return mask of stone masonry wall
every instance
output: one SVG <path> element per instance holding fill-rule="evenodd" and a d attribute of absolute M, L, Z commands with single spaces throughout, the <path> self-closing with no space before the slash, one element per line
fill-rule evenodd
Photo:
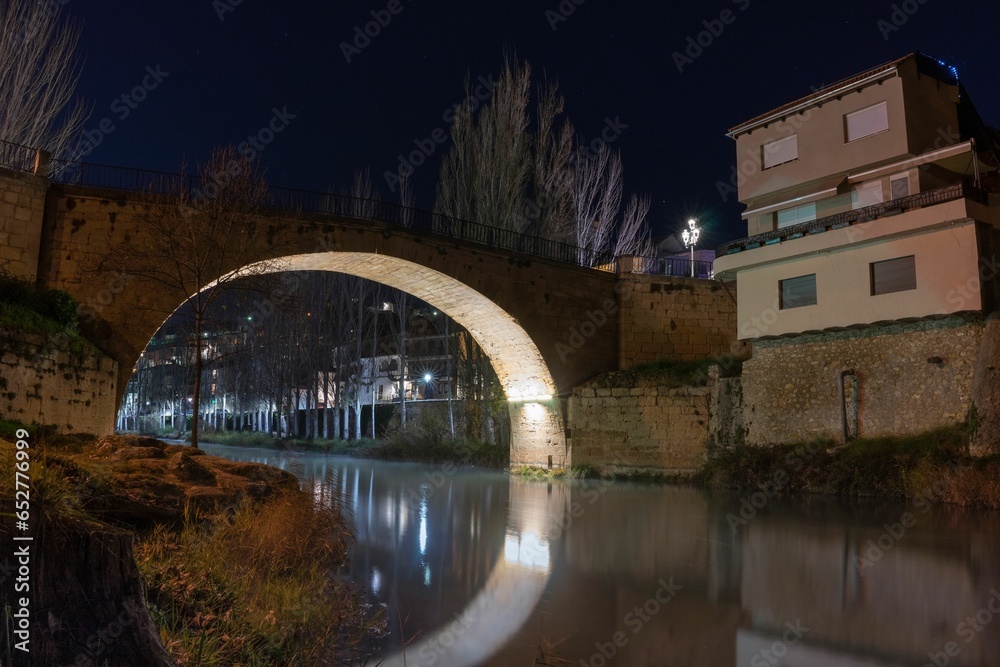
<path fill-rule="evenodd" d="M 7 271 L 13 276 L 33 282 L 36 278 L 44 212 L 44 202 L 48 181 L 37 176 L 0 169 L 0 271 Z"/>
<path fill-rule="evenodd" d="M 575 463 L 568 455 L 568 448 L 565 437 L 561 411 L 558 398 L 546 401 L 509 404 L 511 431 L 510 462 L 512 466 L 523 465 L 561 468 Z"/>
<path fill-rule="evenodd" d="M 747 444 L 789 443 L 817 438 L 844 439 L 845 411 L 849 430 L 861 437 L 915 434 L 965 421 L 970 411 L 974 370 L 984 327 L 982 320 L 951 317 L 942 319 L 754 342 L 752 358 L 744 363 L 742 381 Z M 842 379 L 844 371 L 854 374 Z"/>
<path fill-rule="evenodd" d="M 65 340 L 0 329 L 0 417 L 25 423 L 55 425 L 60 430 L 104 435 L 113 432 L 115 413 L 115 385 L 118 373 L 117 363 L 89 347 L 81 356 L 73 352 Z"/>
<path fill-rule="evenodd" d="M 568 405 L 568 440 L 572 453 L 572 464 L 617 469 L 647 468 L 677 473 L 691 473 L 700 466 L 705 457 L 709 416 L 710 387 L 662 387 L 639 381 L 632 386 L 601 386 L 604 375 L 588 385 L 574 389 Z"/>
<path fill-rule="evenodd" d="M 743 344 L 737 342 L 735 286 L 724 285 L 720 282 L 696 279 L 635 274 L 620 274 L 618 283 L 619 369 L 626 370 L 642 363 L 660 359 L 683 360 L 696 360 L 732 354 L 740 356 Z"/>

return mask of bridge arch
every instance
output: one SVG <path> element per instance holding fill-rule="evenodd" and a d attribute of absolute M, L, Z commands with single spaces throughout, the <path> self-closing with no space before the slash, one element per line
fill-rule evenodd
<path fill-rule="evenodd" d="M 437 307 L 468 329 L 490 359 L 509 398 L 526 399 L 511 403 L 512 462 L 559 466 L 570 464 L 561 405 L 574 387 L 600 373 L 617 368 L 619 355 L 619 294 L 614 273 L 581 267 L 565 260 L 515 250 L 520 238 L 489 228 L 473 239 L 430 225 L 354 218 L 332 213 L 299 212 L 268 215 L 257 221 L 259 247 L 251 256 L 274 262 L 284 270 L 329 270 L 351 274 L 395 287 Z M 141 243 L 151 232 L 143 222 L 142 202 L 120 192 L 88 186 L 48 184 L 44 199 L 44 210 L 37 264 L 38 284 L 67 291 L 82 303 L 82 334 L 118 363 L 117 393 L 119 401 L 139 355 L 168 316 L 187 296 L 179 290 L 138 278 L 128 280 L 99 268 L 108 248 Z M 233 257 L 218 275 L 236 271 L 248 262 Z M 107 416 L 108 431 L 114 426 L 114 414 Z"/>
<path fill-rule="evenodd" d="M 285 256 L 277 263 L 264 262 L 261 268 L 249 267 L 253 273 L 296 271 L 329 271 L 353 275 L 386 285 L 407 293 L 441 310 L 468 331 L 490 359 L 508 398 L 543 400 L 542 396 L 550 397 L 557 393 L 554 379 L 540 351 L 530 336 L 509 313 L 479 292 L 456 279 L 422 265 L 392 256 L 367 253 L 336 251 Z"/>
<path fill-rule="evenodd" d="M 443 312 L 467 330 L 488 357 L 510 403 L 512 463 L 542 465 L 564 465 L 567 461 L 564 419 L 558 401 L 556 384 L 541 351 L 531 337 L 509 313 L 481 293 L 456 279 L 414 262 L 383 254 L 331 251 L 284 256 L 277 262 L 268 261 L 242 268 L 256 275 L 292 271 L 327 271 L 347 274 L 380 283 L 407 293 Z"/>

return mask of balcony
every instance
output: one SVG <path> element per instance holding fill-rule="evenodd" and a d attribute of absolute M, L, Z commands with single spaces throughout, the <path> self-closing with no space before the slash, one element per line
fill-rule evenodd
<path fill-rule="evenodd" d="M 967 182 L 961 182 L 949 186 L 927 191 L 862 208 L 848 211 L 729 242 L 719 247 L 716 252 L 717 258 L 792 239 L 821 233 L 900 214 L 906 212 L 961 199 L 968 199 L 984 205 L 988 203 L 986 193 Z"/>

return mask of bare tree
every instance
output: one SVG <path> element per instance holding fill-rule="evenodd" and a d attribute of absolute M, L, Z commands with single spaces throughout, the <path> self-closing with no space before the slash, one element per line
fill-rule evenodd
<path fill-rule="evenodd" d="M 622 167 L 619 155 L 605 147 L 590 153 L 579 147 L 573 173 L 573 192 L 575 243 L 580 250 L 578 260 L 581 265 L 589 265 L 594 256 L 604 252 L 609 247 L 622 195 Z"/>
<path fill-rule="evenodd" d="M 530 65 L 519 66 L 508 56 L 495 86 L 493 98 L 474 115 L 468 76 L 466 80 L 467 99 L 459 106 L 452 127 L 452 148 L 443 159 L 436 204 L 437 211 L 454 218 L 467 219 L 498 228 L 523 232 L 525 225 L 524 207 L 525 190 L 531 175 L 531 139 L 528 133 L 529 118 L 527 110 L 530 98 Z"/>
<path fill-rule="evenodd" d="M 525 213 L 528 223 L 526 230 L 532 234 L 564 242 L 573 242 L 573 172 L 571 162 L 574 154 L 573 125 L 567 120 L 557 127 L 556 122 L 564 110 L 564 99 L 558 94 L 556 83 L 546 83 L 538 86 L 538 102 L 536 112 L 536 127 L 534 143 L 534 160 L 531 199 L 525 204 Z"/>
<path fill-rule="evenodd" d="M 73 98 L 81 69 L 75 54 L 80 32 L 79 26 L 61 18 L 61 3 L 32 0 L 0 0 L 0 90 L 4 91 L 0 98 L 0 139 L 23 145 L 47 150 L 57 157 L 70 157 L 72 142 L 80 135 L 90 111 L 86 104 Z"/>
<path fill-rule="evenodd" d="M 475 103 L 471 95 L 460 105 L 451 128 L 452 146 L 442 162 L 437 191 L 436 210 L 445 215 L 577 245 L 580 249 L 578 261 L 586 266 L 618 254 L 645 254 L 651 249 L 647 219 L 648 199 L 634 196 L 624 204 L 623 171 L 620 155 L 606 146 L 585 149 L 582 141 L 573 141 L 573 125 L 563 117 L 565 104 L 556 84 L 548 81 L 537 87 L 534 126 L 529 128 L 531 69 L 527 62 L 520 66 L 508 55 L 491 100 L 475 113 Z"/>
<path fill-rule="evenodd" d="M 573 201 L 575 242 L 579 250 L 579 264 L 586 265 L 608 258 L 629 254 L 643 256 L 652 254 L 651 232 L 647 220 L 650 198 L 633 194 L 623 208 L 623 169 L 619 153 L 604 146 L 593 152 L 578 148 L 573 173 Z"/>
<path fill-rule="evenodd" d="M 651 232 L 647 219 L 650 203 L 648 195 L 640 196 L 633 194 L 626 205 L 618 228 L 612 255 L 616 257 L 629 254 L 639 256 L 647 257 L 654 255 L 654 249 L 651 238 Z"/>
<path fill-rule="evenodd" d="M 193 320 L 194 371 L 192 445 L 197 448 L 201 398 L 201 384 L 205 358 L 203 331 L 209 306 L 230 287 L 254 284 L 251 279 L 280 269 L 279 261 L 270 259 L 274 245 L 263 242 L 262 217 L 271 195 L 256 164 L 230 148 L 214 149 L 209 162 L 198 169 L 199 190 L 190 187 L 188 178 L 178 178 L 175 191 L 164 197 L 151 191 L 143 194 L 136 210 L 140 220 L 137 233 L 126 242 L 111 245 L 108 255 L 99 268 L 117 270 L 132 276 L 138 281 L 152 283 L 183 296 Z"/>

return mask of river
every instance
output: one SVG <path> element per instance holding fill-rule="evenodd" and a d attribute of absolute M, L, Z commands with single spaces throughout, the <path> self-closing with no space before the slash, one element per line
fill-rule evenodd
<path fill-rule="evenodd" d="M 1000 666 L 1000 512 L 960 509 L 935 503 L 932 492 L 910 503 L 861 502 L 822 497 L 769 497 L 764 493 L 740 495 L 711 492 L 688 486 L 596 481 L 528 481 L 500 472 L 205 445 L 206 452 L 237 460 L 266 463 L 295 473 L 316 494 L 341 493 L 352 511 L 357 533 L 349 575 L 385 607 L 393 632 L 386 645 L 383 665 L 462 667 L 467 665 L 682 666 L 888 667 L 919 665 L 962 667 Z"/>

